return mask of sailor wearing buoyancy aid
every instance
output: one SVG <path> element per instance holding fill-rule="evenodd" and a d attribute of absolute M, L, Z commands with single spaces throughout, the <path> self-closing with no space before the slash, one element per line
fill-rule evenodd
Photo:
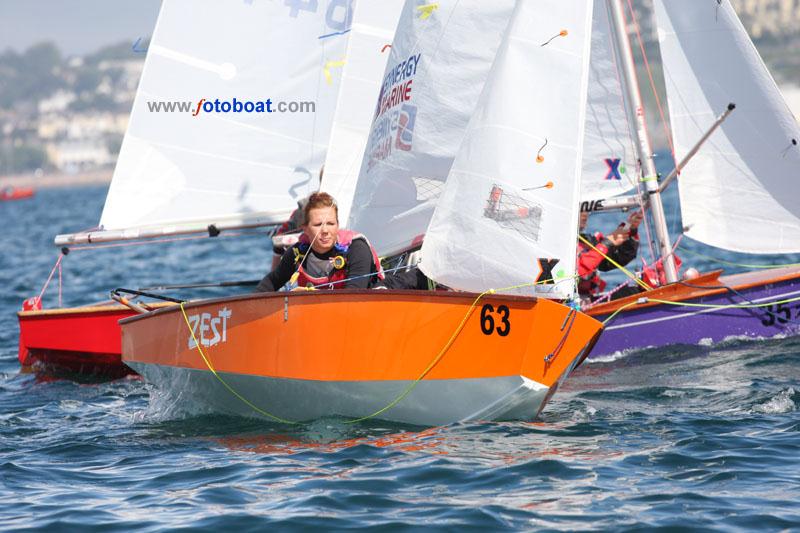
<path fill-rule="evenodd" d="M 378 281 L 383 279 L 383 273 L 376 253 L 364 236 L 348 230 L 340 229 L 338 221 L 338 209 L 334 199 L 328 193 L 320 192 L 311 195 L 305 207 L 302 227 L 303 233 L 298 242 L 284 253 L 278 266 L 263 278 L 257 287 L 257 291 L 265 292 L 276 291 L 290 281 L 294 280 L 299 288 L 316 287 L 325 289 L 354 288 L 368 288 L 374 286 Z"/>
<path fill-rule="evenodd" d="M 301 230 L 305 209 L 309 199 L 309 195 L 297 201 L 297 208 L 291 213 L 289 218 L 275 231 L 274 236 L 279 236 L 289 234 L 294 234 Z M 276 269 L 287 247 L 274 245 L 273 249 L 272 270 Z M 319 183 L 321 183 L 324 173 L 324 165 L 320 168 L 319 175 Z"/>
<path fill-rule="evenodd" d="M 638 227 L 643 218 L 641 212 L 635 211 L 630 214 L 626 223 L 621 223 L 610 235 L 604 235 L 599 232 L 588 234 L 583 233 L 588 220 L 588 213 L 582 212 L 580 218 L 580 234 L 598 250 L 594 250 L 579 240 L 577 244 L 577 254 L 578 292 L 581 297 L 590 299 L 596 296 L 606 288 L 606 282 L 599 276 L 598 271 L 608 271 L 618 268 L 607 257 L 612 259 L 618 264 L 625 266 L 636 257 L 639 245 L 638 232 Z"/>

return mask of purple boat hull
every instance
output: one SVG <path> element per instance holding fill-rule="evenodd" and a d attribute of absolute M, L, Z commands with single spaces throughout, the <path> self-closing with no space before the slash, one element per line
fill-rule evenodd
<path fill-rule="evenodd" d="M 721 277 L 713 283 L 713 287 L 728 287 L 722 292 L 681 300 L 679 305 L 663 304 L 625 309 L 612 318 L 588 358 L 600 358 L 618 355 L 627 351 L 649 348 L 658 348 L 677 344 L 706 345 L 732 338 L 768 338 L 780 335 L 794 335 L 800 333 L 800 269 L 782 269 L 765 273 L 750 273 Z M 758 304 L 762 307 L 740 308 L 714 308 L 692 307 L 691 303 L 718 306 Z M 601 314 L 590 311 L 590 315 L 601 321 L 609 317 L 611 312 Z M 774 302 L 795 299 L 791 302 L 779 304 Z"/>

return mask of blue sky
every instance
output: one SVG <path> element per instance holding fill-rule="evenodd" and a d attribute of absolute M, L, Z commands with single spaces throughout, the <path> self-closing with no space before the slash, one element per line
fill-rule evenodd
<path fill-rule="evenodd" d="M 54 41 L 65 55 L 80 55 L 94 51 L 103 46 L 129 40 L 132 44 L 139 37 L 148 38 L 152 33 L 160 5 L 160 0 L 0 0 L 0 52 L 10 47 L 19 52 L 35 43 L 47 40 Z"/>

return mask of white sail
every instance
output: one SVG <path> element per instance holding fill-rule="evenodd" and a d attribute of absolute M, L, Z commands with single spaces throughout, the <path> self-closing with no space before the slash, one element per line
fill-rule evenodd
<path fill-rule="evenodd" d="M 404 7 L 384 76 L 357 185 L 348 226 L 355 230 L 366 232 L 379 253 L 386 254 L 401 250 L 419 241 L 427 226 L 447 175 L 513 9 L 514 0 L 447 0 L 426 4 L 408 0 Z"/>
<path fill-rule="evenodd" d="M 295 205 L 295 199 L 315 189 L 329 136 L 352 10 L 351 2 L 334 0 L 327 2 L 220 2 L 212 0 L 164 0 L 153 36 L 101 221 L 103 230 L 181 226 L 192 223 L 229 225 L 284 221 Z M 191 102 L 191 112 L 151 112 L 152 102 Z M 232 104 L 229 112 L 195 112 L 200 101 Z M 306 101 L 306 112 L 287 112 Z M 258 112 L 258 102 L 263 110 L 269 98 L 271 112 Z M 233 99 L 244 105 L 239 112 Z"/>
<path fill-rule="evenodd" d="M 321 189 L 336 196 L 339 215 L 341 222 L 347 221 L 373 116 L 374 104 L 378 97 L 383 76 L 404 0 L 369 0 L 356 3 L 347 50 L 347 62 L 344 66 L 341 75 L 339 96 L 330 137 Z"/>
<path fill-rule="evenodd" d="M 636 152 L 624 100 L 624 93 L 607 5 L 607 1 L 594 1 L 593 13 L 591 54 L 582 173 L 581 201 L 587 201 L 612 197 L 629 191 L 636 187 Z"/>
<path fill-rule="evenodd" d="M 687 235 L 706 244 L 730 250 L 749 253 L 800 252 L 800 130 L 761 59 L 729 2 L 699 2 L 695 0 L 655 0 L 655 6 L 675 148 L 678 159 L 686 154 L 729 103 L 737 105 L 735 110 L 683 170 L 679 179 L 683 224 L 688 227 Z"/>
<path fill-rule="evenodd" d="M 480 291 L 560 278 L 566 282 L 523 287 L 512 292 L 562 298 L 573 295 L 583 137 L 589 74 L 592 0 L 545 0 L 537 2 L 520 2 L 478 104 L 425 237 L 421 267 L 427 276 L 456 289 Z"/>

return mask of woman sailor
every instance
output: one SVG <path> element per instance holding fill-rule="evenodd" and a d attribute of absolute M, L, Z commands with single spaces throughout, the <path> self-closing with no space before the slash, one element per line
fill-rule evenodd
<path fill-rule="evenodd" d="M 342 289 L 363 289 L 375 286 L 384 276 L 376 253 L 365 236 L 339 227 L 337 205 L 333 197 L 324 192 L 317 192 L 310 196 L 303 210 L 302 234 L 297 243 L 286 250 L 276 268 L 266 275 L 257 286 L 257 291 L 264 292 L 276 291 L 292 280 L 300 288 Z"/>

